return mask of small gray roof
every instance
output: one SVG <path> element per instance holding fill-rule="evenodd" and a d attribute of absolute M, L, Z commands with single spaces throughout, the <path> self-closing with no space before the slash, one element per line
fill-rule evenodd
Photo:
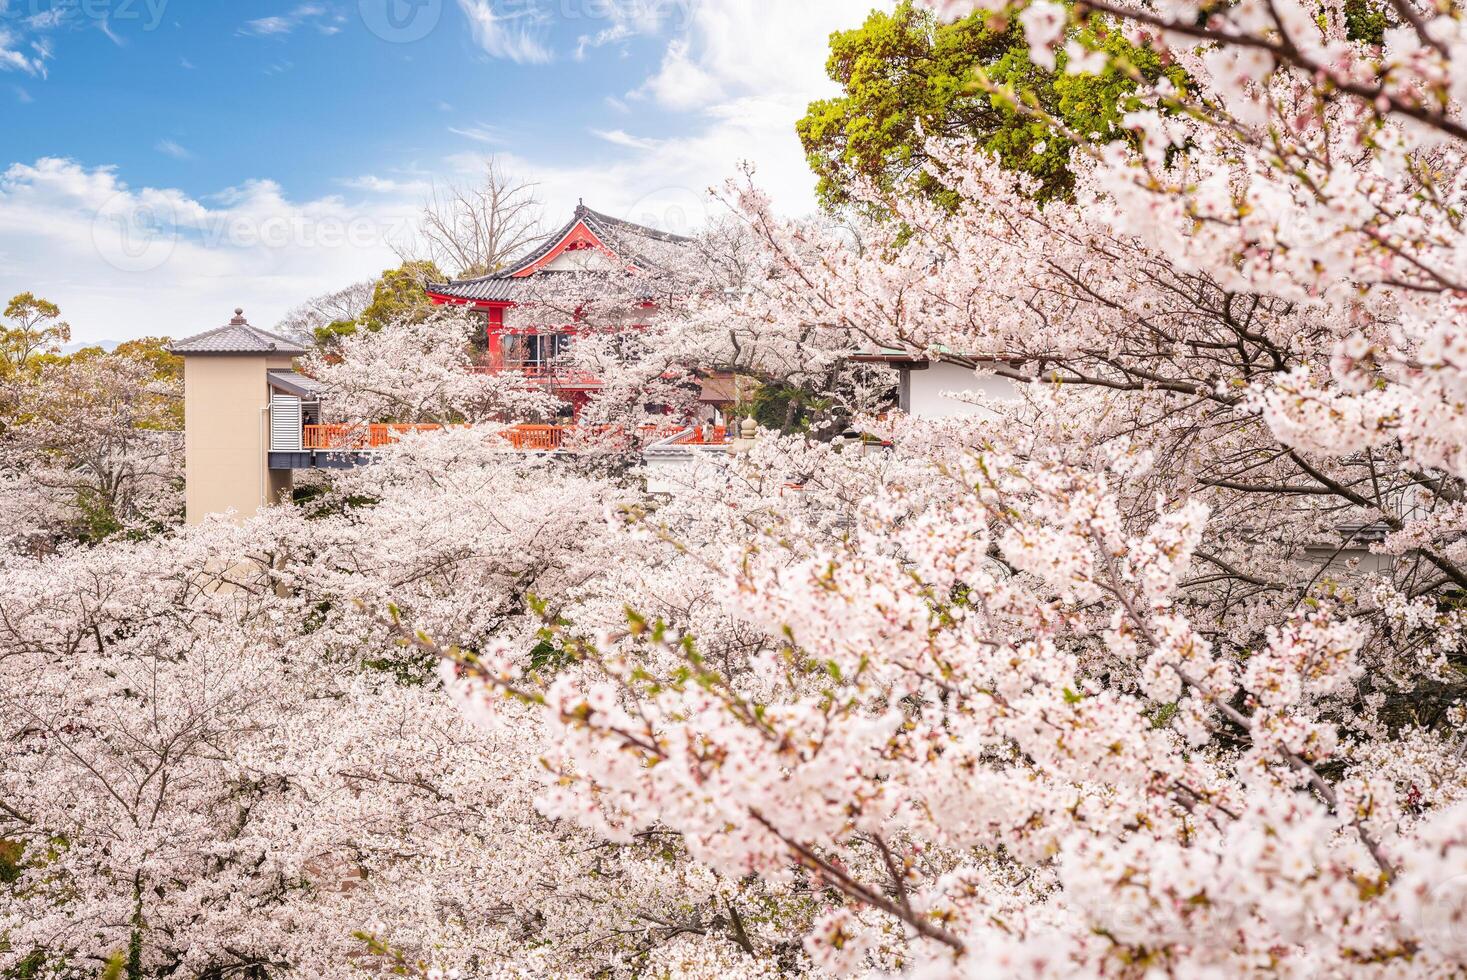
<path fill-rule="evenodd" d="M 265 355 L 298 356 L 306 354 L 306 348 L 296 341 L 252 326 L 245 320 L 242 309 L 236 309 L 234 318 L 226 325 L 173 343 L 169 346 L 172 353 L 183 356 L 211 354 L 216 355 Z"/>
<path fill-rule="evenodd" d="M 269 384 L 289 395 L 294 395 L 307 400 L 318 398 L 324 387 L 321 383 L 312 378 L 294 371 L 282 370 L 272 370 L 267 372 Z"/>

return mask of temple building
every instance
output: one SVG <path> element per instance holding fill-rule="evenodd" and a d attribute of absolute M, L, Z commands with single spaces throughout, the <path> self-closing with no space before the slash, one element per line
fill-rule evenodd
<path fill-rule="evenodd" d="M 462 306 L 481 312 L 485 319 L 486 342 L 485 371 L 514 371 L 545 382 L 556 396 L 578 408 L 599 385 L 597 378 L 565 367 L 560 359 L 579 332 L 593 325 L 581 323 L 578 313 L 547 310 L 530 318 L 530 322 L 517 322 L 507 314 L 517 306 L 534 304 L 553 291 L 557 276 L 570 281 L 576 273 L 625 271 L 655 274 L 659 266 L 657 255 L 690 243 L 690 239 L 612 217 L 580 204 L 566 226 L 546 238 L 540 246 L 510 266 L 484 277 L 427 285 L 427 293 L 435 304 Z"/>

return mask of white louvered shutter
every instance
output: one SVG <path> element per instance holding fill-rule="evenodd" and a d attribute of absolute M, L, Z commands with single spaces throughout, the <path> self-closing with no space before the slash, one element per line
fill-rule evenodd
<path fill-rule="evenodd" d="M 274 394 L 271 399 L 270 412 L 270 446 L 272 452 L 302 451 L 302 430 L 303 422 L 301 401 L 299 397 L 278 394 Z"/>

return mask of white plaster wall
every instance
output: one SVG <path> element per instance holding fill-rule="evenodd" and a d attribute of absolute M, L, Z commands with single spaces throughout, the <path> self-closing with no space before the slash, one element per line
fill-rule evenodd
<path fill-rule="evenodd" d="M 992 413 L 983 407 L 946 396 L 948 392 L 975 392 L 1007 401 L 1017 400 L 1018 395 L 1012 381 L 956 364 L 940 362 L 923 369 L 909 371 L 909 414 L 916 418 L 931 419 L 958 416 L 992 417 Z"/>

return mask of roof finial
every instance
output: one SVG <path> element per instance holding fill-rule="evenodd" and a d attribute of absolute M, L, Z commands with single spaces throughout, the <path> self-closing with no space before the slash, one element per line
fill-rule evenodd
<path fill-rule="evenodd" d="M 246 323 L 244 316 L 244 311 L 242 307 L 239 307 L 234 310 L 235 315 L 232 321 L 231 321 L 233 325 L 241 325 Z"/>

